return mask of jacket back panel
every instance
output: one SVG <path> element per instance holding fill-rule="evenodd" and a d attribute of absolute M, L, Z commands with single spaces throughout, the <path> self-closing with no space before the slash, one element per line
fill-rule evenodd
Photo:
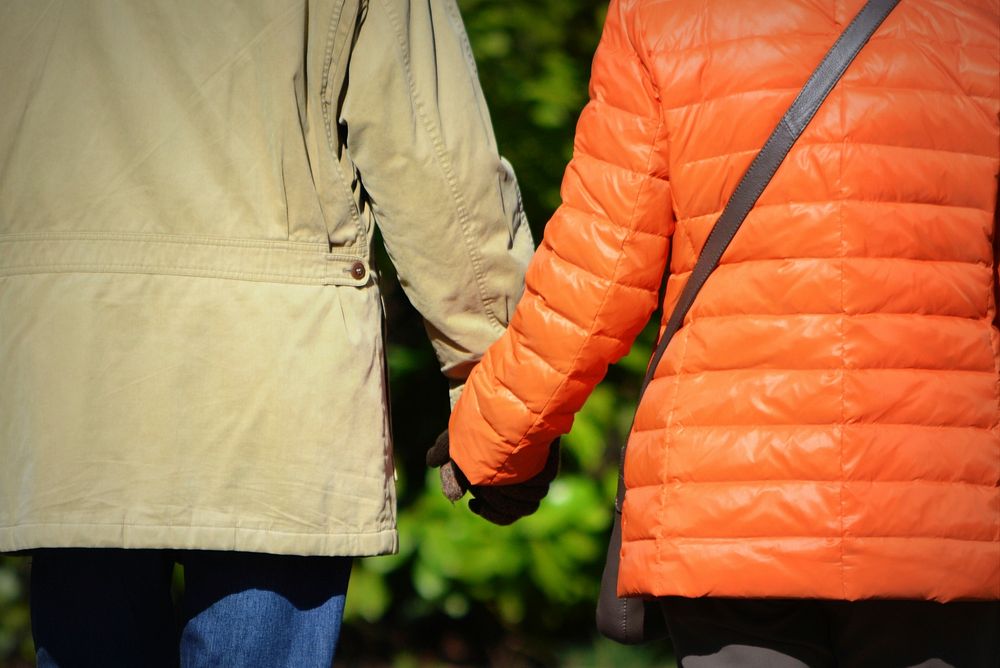
<path fill-rule="evenodd" d="M 857 598 L 1000 598 L 1000 408 L 994 236 L 1000 151 L 1000 7 L 996 2 L 902 1 L 850 66 L 762 194 L 671 343 L 640 405 L 627 450 L 620 593 L 646 595 Z M 451 420 L 453 456 L 473 482 L 515 482 L 538 471 L 551 438 L 567 431 L 590 390 L 625 352 L 654 308 L 659 278 L 670 257 L 665 313 L 673 307 L 711 228 L 750 162 L 821 59 L 864 2 L 860 1 L 621 0 L 613 2 L 592 70 L 591 99 L 578 124 L 575 152 L 563 182 L 563 204 L 550 221 L 510 328 L 477 368 Z"/>
<path fill-rule="evenodd" d="M 998 167 L 998 17 L 996 3 L 920 3 L 903 1 L 860 54 L 797 143 L 749 216 L 667 352 L 637 416 L 626 474 L 632 518 L 623 533 L 634 567 L 623 571 L 623 588 L 646 590 L 648 569 L 659 575 L 655 588 L 695 595 L 732 592 L 856 599 L 870 596 L 946 598 L 1000 596 L 1000 456 L 993 236 Z M 667 302 L 672 305 L 726 199 L 778 119 L 861 2 L 748 4 L 714 3 L 652 3 L 636 13 L 670 144 L 669 172 L 676 220 Z M 755 584 L 742 573 L 750 562 Z"/>
<path fill-rule="evenodd" d="M 388 0 L 251 1 L 247 2 L 96 2 L 4 3 L 0 9 L 0 165 L 0 550 L 66 546 L 225 549 L 279 553 L 352 555 L 391 552 L 396 544 L 392 454 L 387 411 L 381 302 L 369 244 L 377 221 L 407 292 L 429 322 L 444 371 L 458 388 L 469 367 L 506 324 L 508 304 L 517 299 L 531 242 L 511 173 L 498 155 L 458 12 L 451 0 L 411 3 Z M 453 91 L 449 99 L 435 98 L 438 83 Z"/>

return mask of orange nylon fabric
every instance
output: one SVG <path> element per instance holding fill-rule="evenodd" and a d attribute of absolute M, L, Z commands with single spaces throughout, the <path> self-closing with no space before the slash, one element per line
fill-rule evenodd
<path fill-rule="evenodd" d="M 1000 159 L 1000 3 L 903 0 L 853 63 L 790 153 L 699 296 L 643 398 L 627 453 L 620 594 L 757 597 L 1000 599 L 1000 384 L 993 238 Z M 525 479 L 540 469 L 550 440 L 570 429 L 574 415 L 611 364 L 624 355 L 655 307 L 656 293 L 672 242 L 667 298 L 668 314 L 716 219 L 746 168 L 813 69 L 864 2 L 749 0 L 613 1 L 592 70 L 591 101 L 582 113 L 559 207 L 528 270 L 526 292 L 507 331 L 475 369 L 450 421 L 453 458 L 473 483 L 503 484 Z"/>

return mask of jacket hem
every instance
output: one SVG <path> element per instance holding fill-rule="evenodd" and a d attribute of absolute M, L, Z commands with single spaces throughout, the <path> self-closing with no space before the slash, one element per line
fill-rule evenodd
<path fill-rule="evenodd" d="M 651 597 L 800 598 L 835 600 L 890 599 L 951 601 L 956 600 L 1000 600 L 1000 542 L 993 540 L 970 540 L 917 537 L 854 537 L 842 539 L 836 537 L 684 538 L 624 541 L 618 586 L 618 595 Z M 841 571 L 846 574 L 842 584 Z"/>
<path fill-rule="evenodd" d="M 306 533 L 235 527 L 204 527 L 194 526 L 55 523 L 0 527 L 0 553 L 46 548 L 176 549 L 233 551 L 312 556 L 374 556 L 398 552 L 398 535 L 395 529 L 355 533 Z"/>

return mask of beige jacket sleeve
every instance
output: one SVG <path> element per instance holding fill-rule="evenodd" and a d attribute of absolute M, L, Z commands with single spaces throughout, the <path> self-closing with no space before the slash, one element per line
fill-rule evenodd
<path fill-rule="evenodd" d="M 468 373 L 489 346 L 503 332 L 521 294 L 525 269 L 534 249 L 513 171 L 498 151 L 462 21 L 454 0 L 370 0 L 361 22 L 351 60 L 341 120 L 346 127 L 348 148 L 405 293 L 423 317 L 443 371 L 451 382 L 453 404 Z"/>

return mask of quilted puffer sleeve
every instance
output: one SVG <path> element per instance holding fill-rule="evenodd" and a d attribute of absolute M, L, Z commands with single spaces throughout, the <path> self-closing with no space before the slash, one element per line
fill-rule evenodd
<path fill-rule="evenodd" d="M 550 441 L 571 428 L 574 416 L 611 364 L 623 356 L 654 310 L 673 226 L 666 131 L 662 122 L 657 91 L 644 64 L 631 0 L 613 1 L 593 63 L 589 102 L 578 122 L 573 158 L 566 170 L 562 186 L 562 204 L 548 224 L 541 244 L 528 268 L 525 293 L 504 336 L 493 345 L 472 374 L 450 420 L 452 457 L 473 484 L 505 484 L 527 479 L 542 469 Z"/>

